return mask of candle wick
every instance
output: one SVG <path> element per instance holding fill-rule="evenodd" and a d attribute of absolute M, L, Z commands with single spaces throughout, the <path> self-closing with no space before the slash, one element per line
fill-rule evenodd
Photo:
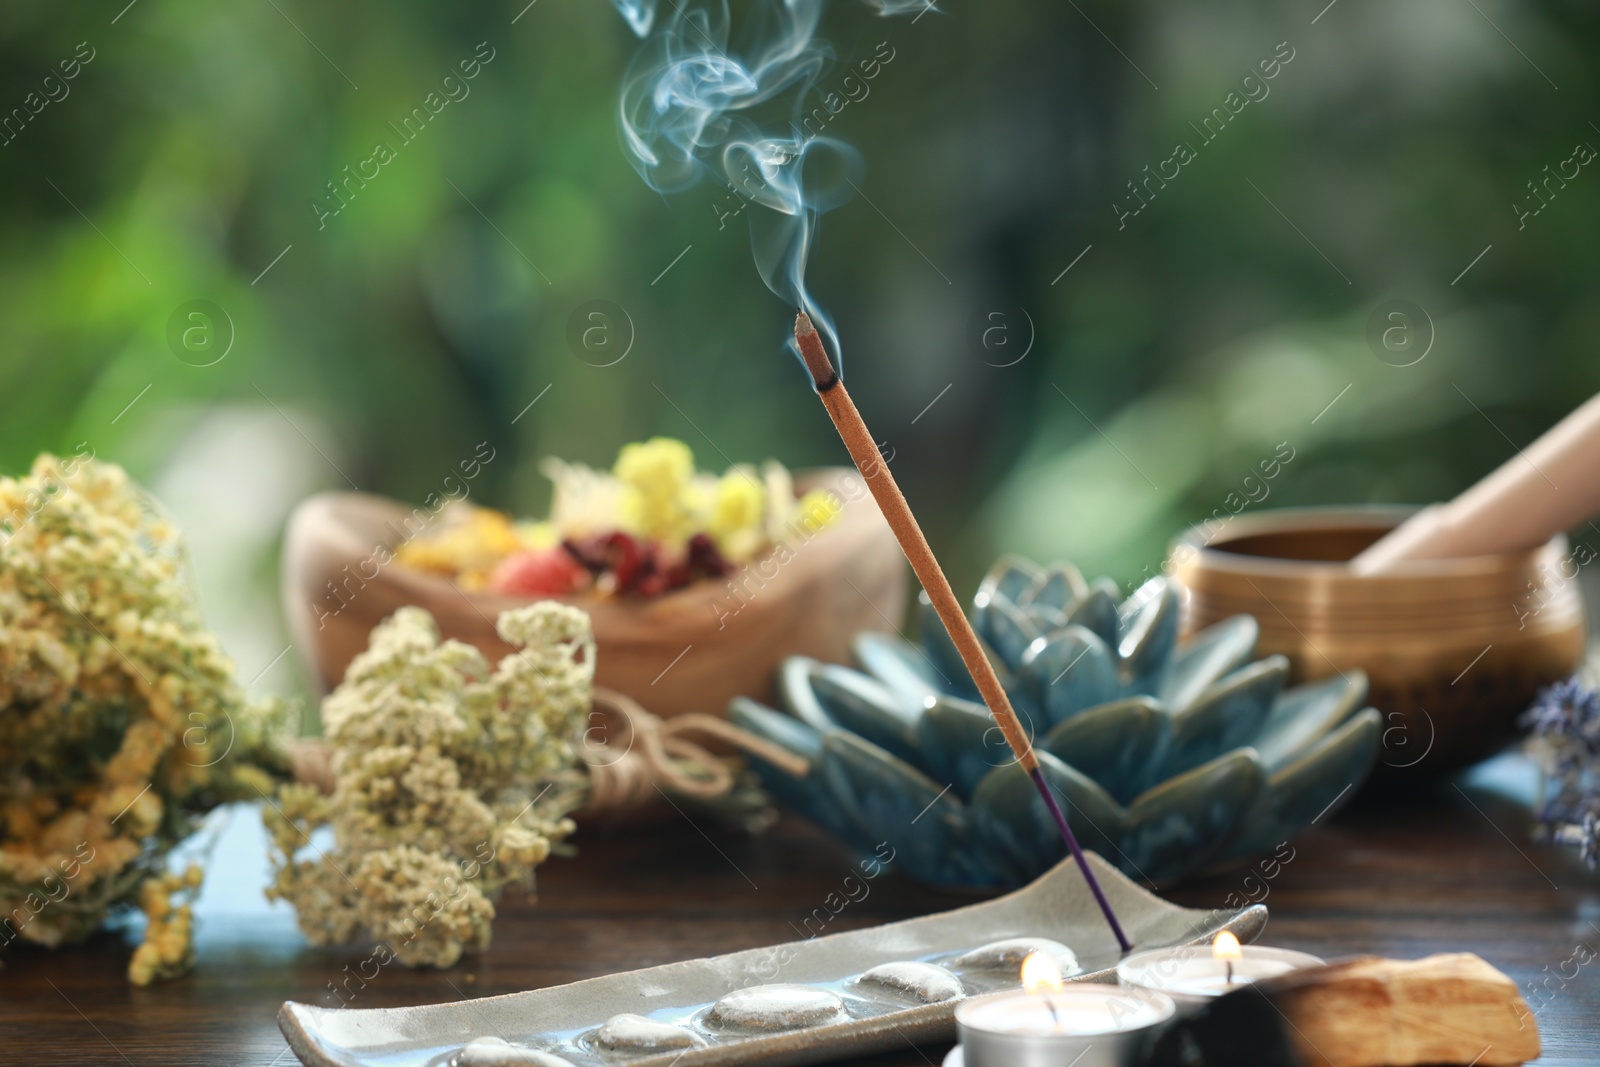
<path fill-rule="evenodd" d="M 1226 962 L 1226 987 L 1231 988 L 1233 984 L 1233 962 L 1230 960 Z"/>
<path fill-rule="evenodd" d="M 1047 994 L 1044 998 L 1048 1009 L 1052 1017 L 1055 1029 L 1058 1033 L 1062 1030 L 1062 1026 L 1058 1011 L 1052 997 Z"/>

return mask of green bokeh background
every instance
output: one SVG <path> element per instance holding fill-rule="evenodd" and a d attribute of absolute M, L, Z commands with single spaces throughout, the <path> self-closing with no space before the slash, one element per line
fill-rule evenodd
<path fill-rule="evenodd" d="M 949 0 L 919 17 L 881 18 L 857 0 L 838 0 L 822 24 L 841 61 L 823 89 L 887 39 L 895 57 L 828 128 L 864 154 L 863 195 L 825 218 L 809 278 L 844 337 L 846 378 L 962 590 L 999 550 L 1063 558 L 1129 583 L 1158 568 L 1173 534 L 1216 510 L 1283 441 L 1295 453 L 1258 506 L 1441 499 L 1481 476 L 1600 386 L 1596 357 L 1598 168 L 1588 165 L 1520 229 L 1514 203 L 1583 141 L 1596 145 L 1597 13 L 1584 5 L 1473 0 L 1149 3 Z M 547 501 L 539 456 L 608 464 L 622 443 L 662 432 L 685 439 L 706 468 L 772 456 L 796 467 L 843 462 L 845 453 L 782 344 L 790 313 L 758 280 L 742 219 L 718 225 L 725 194 L 711 185 L 666 200 L 647 189 L 622 156 L 615 124 L 618 84 L 639 42 L 604 0 L 326 6 L 295 0 L 112 0 L 68 7 L 29 1 L 0 9 L 0 109 L 19 107 L 85 41 L 95 58 L 0 149 L 0 467 L 19 472 L 39 450 L 89 446 L 150 484 L 188 529 L 206 611 L 258 689 L 298 688 L 277 612 L 277 556 L 284 517 L 307 492 L 351 485 L 416 501 L 485 440 L 497 451 L 472 491 L 477 501 L 535 514 Z M 450 72 L 484 41 L 495 55 L 454 101 L 321 228 L 313 205 Z M 1225 97 L 1284 41 L 1295 57 L 1139 214 L 1120 221 L 1112 205 Z M 1426 358 L 1405 368 L 1379 361 L 1365 337 L 1373 309 L 1394 298 L 1424 307 L 1435 334 Z M 174 311 L 196 299 L 224 308 L 235 338 L 225 358 L 204 368 L 177 358 L 166 337 Z M 581 360 L 566 339 L 574 310 L 600 299 L 625 309 L 635 343 L 614 367 Z"/>

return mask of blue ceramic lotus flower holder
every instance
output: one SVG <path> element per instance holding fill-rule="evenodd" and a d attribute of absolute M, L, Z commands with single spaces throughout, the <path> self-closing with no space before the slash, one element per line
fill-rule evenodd
<path fill-rule="evenodd" d="M 1161 884 L 1263 855 L 1347 801 L 1375 764 L 1381 741 L 1381 716 L 1364 704 L 1368 683 L 1358 671 L 1285 690 L 1289 663 L 1281 656 L 1253 659 L 1258 630 L 1254 618 L 1237 615 L 1178 644 L 1179 592 L 1166 578 L 1152 579 L 1121 604 L 1109 578 L 1087 583 L 1071 565 L 1044 567 L 1007 557 L 991 568 L 974 600 L 972 621 L 1033 740 L 1046 775 L 1080 841 L 1138 879 Z M 728 709 L 732 721 L 805 757 L 810 771 L 797 777 L 759 759 L 751 761 L 775 799 L 865 850 L 887 840 L 910 875 L 932 884 L 975 887 L 1024 885 L 1060 860 L 1066 851 L 1041 799 L 982 703 L 941 622 L 924 595 L 921 604 L 922 648 L 883 633 L 860 633 L 853 645 L 859 670 L 794 656 L 780 668 L 781 712 L 740 697 Z"/>

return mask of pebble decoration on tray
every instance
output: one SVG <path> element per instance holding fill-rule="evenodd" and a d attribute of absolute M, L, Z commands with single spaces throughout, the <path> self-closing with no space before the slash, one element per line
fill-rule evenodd
<path fill-rule="evenodd" d="M 880 965 L 863 973 L 858 980 L 858 985 L 873 987 L 880 996 L 884 992 L 906 997 L 918 1003 L 927 1004 L 938 1003 L 959 998 L 964 994 L 960 980 L 946 968 L 931 964 L 916 962 L 899 962 Z"/>
<path fill-rule="evenodd" d="M 569 1061 L 557 1056 L 528 1049 L 521 1049 L 498 1037 L 486 1037 L 472 1040 L 450 1061 L 455 1067 L 574 1067 Z"/>
<path fill-rule="evenodd" d="M 627 1013 L 614 1016 L 600 1026 L 572 1035 L 550 1034 L 530 1035 L 523 1046 L 499 1036 L 476 1037 L 458 1051 L 434 1061 L 437 1067 L 576 1067 L 624 1062 L 639 1056 L 725 1044 L 760 1035 L 801 1030 L 908 1011 L 921 1006 L 1017 987 L 1021 961 L 1034 951 L 1051 955 L 1066 977 L 1083 973 L 1074 952 L 1066 945 L 1046 938 L 1016 937 L 989 943 L 967 951 L 941 953 L 927 959 L 885 963 L 837 982 L 760 984 L 729 992 L 713 1003 L 666 1009 L 649 1016 Z"/>

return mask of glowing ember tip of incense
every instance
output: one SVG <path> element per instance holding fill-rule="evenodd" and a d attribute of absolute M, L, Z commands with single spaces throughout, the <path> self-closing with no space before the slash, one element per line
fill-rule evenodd
<path fill-rule="evenodd" d="M 1031 952 L 1024 960 L 1021 969 L 1021 979 L 1024 990 L 1031 994 L 1060 992 L 1064 987 L 1064 979 L 1058 964 L 1047 954 L 1040 951 Z"/>
<path fill-rule="evenodd" d="M 795 325 L 795 341 L 817 392 L 824 392 L 831 388 L 838 380 L 819 334 L 807 313 L 802 309 L 797 314 Z"/>

